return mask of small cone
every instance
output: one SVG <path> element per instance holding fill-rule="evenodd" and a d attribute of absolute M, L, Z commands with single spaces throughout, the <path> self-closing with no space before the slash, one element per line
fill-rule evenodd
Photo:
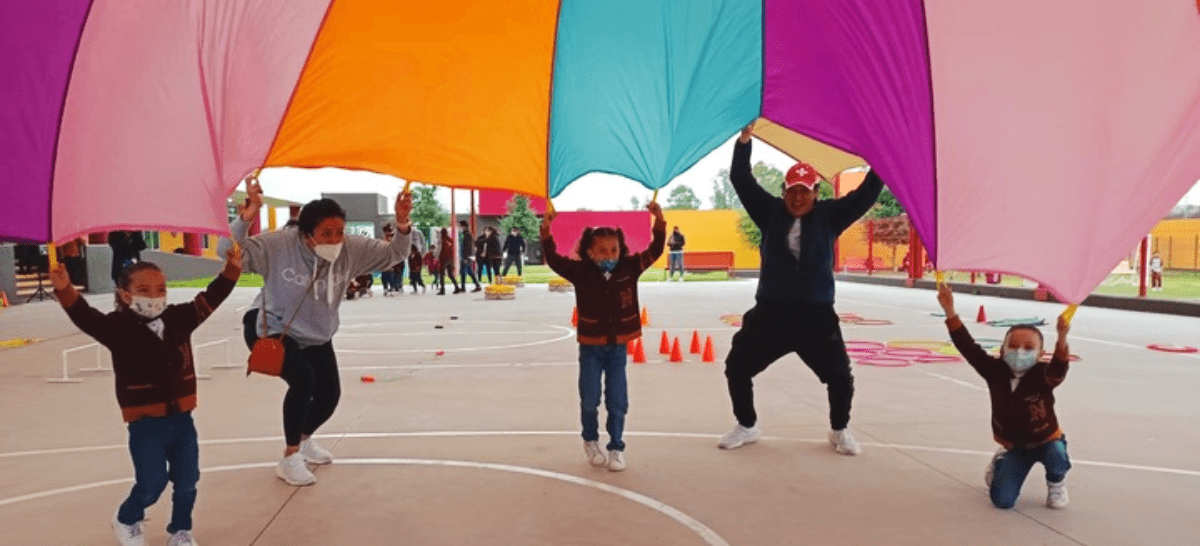
<path fill-rule="evenodd" d="M 707 336 L 705 344 L 702 358 L 702 362 L 709 363 L 715 362 L 715 359 L 712 338 L 713 337 Z"/>
<path fill-rule="evenodd" d="M 627 355 L 632 355 L 634 354 L 636 342 L 634 340 L 630 340 L 626 345 L 627 351 Z"/>
<path fill-rule="evenodd" d="M 361 381 L 364 382 L 368 383 L 375 382 L 375 377 L 371 375 L 365 375 L 361 376 Z"/>
<path fill-rule="evenodd" d="M 987 321 L 985 310 L 983 305 L 980 305 L 977 317 L 977 323 L 986 323 Z"/>
<path fill-rule="evenodd" d="M 683 360 L 679 338 L 675 338 L 673 342 L 672 349 L 670 355 L 670 362 L 676 363 L 683 362 Z"/>
<path fill-rule="evenodd" d="M 663 330 L 661 337 L 659 352 L 661 354 L 670 354 L 670 342 L 666 332 Z"/>
<path fill-rule="evenodd" d="M 646 357 L 642 340 L 640 337 L 636 339 L 635 344 L 633 356 L 633 360 L 635 364 L 641 364 L 646 363 Z"/>
<path fill-rule="evenodd" d="M 698 334 L 698 331 L 694 330 L 693 335 L 690 346 L 689 352 L 693 354 L 700 354 L 701 350 L 701 346 Z"/>
<path fill-rule="evenodd" d="M 641 326 L 649 326 L 648 312 L 647 307 L 643 306 L 641 317 Z"/>
<path fill-rule="evenodd" d="M 577 307 L 574 307 L 573 310 L 571 319 L 571 323 L 572 327 L 577 327 L 578 323 L 578 312 Z"/>
<path fill-rule="evenodd" d="M 0 291 L 0 307 L 5 308 L 10 306 L 6 293 L 4 291 Z"/>

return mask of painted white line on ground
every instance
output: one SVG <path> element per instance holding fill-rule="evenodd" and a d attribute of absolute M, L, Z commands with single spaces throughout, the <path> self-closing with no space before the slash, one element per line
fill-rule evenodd
<path fill-rule="evenodd" d="M 1085 337 L 1075 335 L 1071 335 L 1070 340 L 1078 340 L 1101 344 L 1118 347 L 1142 350 L 1152 350 L 1144 346 L 1137 345 Z M 1169 354 L 1192 358 L 1200 358 L 1200 353 L 1173 353 L 1161 351 L 1155 351 L 1164 354 Z"/>
<path fill-rule="evenodd" d="M 478 347 L 467 347 L 447 349 L 456 352 L 467 352 L 499 350 L 530 347 L 549 344 L 569 339 L 575 337 L 575 330 L 570 328 L 548 325 L 542 325 L 552 328 L 556 328 L 564 334 L 554 338 L 532 342 Z M 380 350 L 360 349 L 350 349 L 338 348 L 335 352 L 349 354 L 358 354 L 379 355 L 425 353 L 435 352 L 439 349 L 384 349 Z M 471 332 L 461 332 L 465 335 Z"/>
<path fill-rule="evenodd" d="M 534 367 L 560 367 L 577 366 L 579 362 L 553 362 L 549 363 L 496 363 L 474 364 L 437 364 L 431 363 L 408 365 L 384 366 L 355 366 L 339 367 L 339 371 L 345 372 L 350 371 L 391 370 L 399 370 L 420 369 L 431 370 L 453 368 L 457 369 L 468 368 L 511 368 Z"/>
<path fill-rule="evenodd" d="M 372 439 L 395 438 L 468 437 L 565 436 L 578 437 L 579 431 L 418 431 L 414 432 L 358 432 L 315 434 L 314 439 Z M 1200 477 L 1200 470 L 1193 470 L 1143 465 L 1071 459 L 1073 464 L 1119 469 Z M 107 445 L 0 453 L 0 459 L 27 456 L 38 456 L 110 450 L 127 449 L 125 444 Z M 954 454 L 990 456 L 995 452 L 931 446 L 867 442 L 859 442 L 865 446 Z M 648 431 L 642 432 L 626 431 L 625 436 L 656 438 L 679 438 L 717 440 L 721 438 L 719 434 Z M 230 445 L 250 443 L 281 442 L 285 439 L 281 436 L 209 440 L 201 440 L 200 445 Z M 804 438 L 763 436 L 761 440 L 825 444 L 829 441 L 824 438 Z"/>
<path fill-rule="evenodd" d="M 364 458 L 360 459 L 338 459 L 337 465 L 362 465 L 366 466 L 389 465 L 433 466 L 492 470 L 541 477 L 587 487 L 615 495 L 654 510 L 672 519 L 695 533 L 710 546 L 731 546 L 723 538 L 698 520 L 667 504 L 642 494 L 605 483 L 564 473 L 529 467 L 504 464 L 456 460 L 392 458 Z M 107 486 L 131 483 L 132 478 L 110 480 L 34 493 L 0 500 L 0 506 Z M 217 472 L 276 467 L 276 462 L 268 462 L 212 467 L 201 469 L 202 474 Z"/>
<path fill-rule="evenodd" d="M 977 385 L 961 380 L 936 373 L 922 370 L 922 373 L 944 380 L 951 382 L 976 390 L 985 391 L 986 389 Z"/>

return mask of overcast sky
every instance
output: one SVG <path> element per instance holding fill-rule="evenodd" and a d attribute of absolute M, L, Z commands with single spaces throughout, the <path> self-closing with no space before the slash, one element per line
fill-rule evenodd
<path fill-rule="evenodd" d="M 367 172 L 328 168 L 314 169 L 273 168 L 265 171 L 260 178 L 265 195 L 303 203 L 319 198 L 322 192 L 333 193 L 378 193 L 387 196 L 389 211 L 405 181 L 395 177 Z M 592 210 L 627 210 L 631 207 L 630 198 L 635 195 L 644 204 L 653 192 L 633 181 L 620 176 L 596 173 L 584 176 L 567 187 L 562 194 L 553 200 L 557 210 L 566 211 L 584 208 Z M 691 188 L 701 200 L 703 208 L 712 208 L 712 181 L 721 169 L 728 169 L 736 136 L 728 140 L 660 191 L 659 201 L 664 202 L 672 189 L 682 184 Z M 756 139 L 751 162 L 763 161 L 785 172 L 794 162 L 791 158 Z M 458 190 L 455 198 L 459 212 L 469 211 L 468 190 Z M 1200 181 L 1185 196 L 1181 202 L 1200 205 Z M 450 189 L 439 188 L 438 197 L 448 209 L 450 202 Z"/>

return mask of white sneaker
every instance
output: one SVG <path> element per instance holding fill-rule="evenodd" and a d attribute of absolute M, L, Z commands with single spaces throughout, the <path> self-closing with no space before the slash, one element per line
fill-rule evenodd
<path fill-rule="evenodd" d="M 183 530 L 173 533 L 168 539 L 167 546 L 199 546 L 192 535 L 191 531 L 187 530 Z"/>
<path fill-rule="evenodd" d="M 306 465 L 303 456 L 299 451 L 282 459 L 276 467 L 275 471 L 278 477 L 290 485 L 297 486 L 303 486 L 310 485 L 316 482 L 316 478 Z"/>
<path fill-rule="evenodd" d="M 856 455 L 861 452 L 861 448 L 848 428 L 838 430 L 830 430 L 828 437 L 829 441 L 837 453 L 848 455 Z"/>
<path fill-rule="evenodd" d="M 112 522 L 112 527 L 115 536 L 120 546 L 148 546 L 141 528 L 143 522 L 137 522 L 131 525 L 126 525 L 120 522 L 114 514 Z"/>
<path fill-rule="evenodd" d="M 985 471 L 985 485 L 990 488 L 994 476 L 995 464 L 1006 451 L 1004 448 L 999 448 L 993 456 L 988 465 Z"/>
<path fill-rule="evenodd" d="M 1056 483 L 1047 481 L 1048 491 L 1046 504 L 1049 508 L 1056 509 L 1063 509 L 1067 507 L 1069 503 L 1069 497 L 1066 489 L 1064 481 Z"/>
<path fill-rule="evenodd" d="M 738 424 L 720 440 L 718 447 L 722 449 L 735 449 L 755 442 L 760 438 L 761 432 L 756 426 L 748 428 Z"/>
<path fill-rule="evenodd" d="M 309 437 L 308 439 L 302 440 L 300 445 L 299 450 L 306 462 L 319 465 L 328 464 L 333 461 L 333 457 L 331 453 L 319 445 Z"/>
<path fill-rule="evenodd" d="M 608 468 L 610 471 L 617 472 L 625 470 L 626 466 L 622 451 L 611 450 L 608 454 Z"/>
<path fill-rule="evenodd" d="M 584 446 L 585 452 L 590 464 L 594 467 L 604 467 L 608 462 L 605 454 L 598 444 L 598 441 L 585 441 Z"/>

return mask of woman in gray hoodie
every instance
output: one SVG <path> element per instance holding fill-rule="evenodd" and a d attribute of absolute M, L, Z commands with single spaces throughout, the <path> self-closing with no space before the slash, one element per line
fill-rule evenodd
<path fill-rule="evenodd" d="M 256 218 L 262 203 L 262 189 L 253 177 L 247 183 L 248 204 L 230 225 L 233 238 L 242 246 L 244 269 L 264 275 L 264 286 L 251 310 L 244 316 L 245 338 L 249 347 L 261 336 L 284 334 L 285 357 L 281 377 L 289 384 L 283 407 L 286 446 L 283 458 L 276 468 L 276 474 L 290 485 L 310 485 L 316 480 L 306 464 L 328 464 L 333 456 L 310 437 L 333 413 L 341 396 L 336 357 L 331 340 L 339 326 L 339 307 L 349 282 L 357 276 L 390 267 L 407 257 L 412 243 L 411 194 L 402 192 L 397 196 L 395 211 L 397 230 L 391 242 L 345 234 L 345 212 L 335 201 L 326 198 L 309 202 L 300 212 L 297 229 L 268 232 L 252 237 L 248 236 L 249 222 Z"/>

